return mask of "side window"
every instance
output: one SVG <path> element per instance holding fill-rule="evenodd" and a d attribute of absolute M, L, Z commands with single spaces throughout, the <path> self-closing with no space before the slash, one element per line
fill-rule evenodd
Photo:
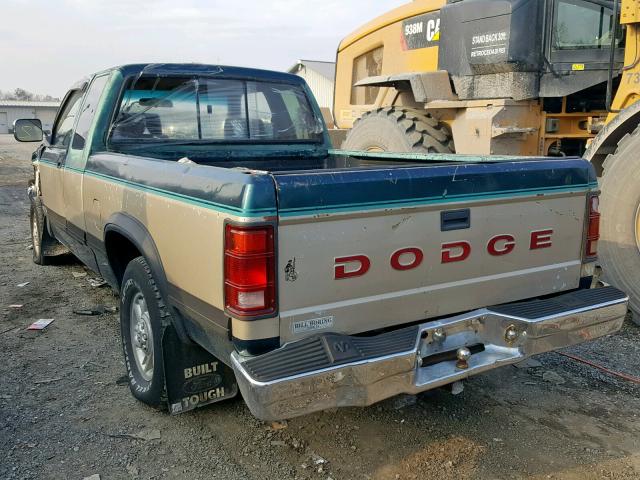
<path fill-rule="evenodd" d="M 79 90 L 73 92 L 69 97 L 63 108 L 62 112 L 57 123 L 54 128 L 51 144 L 53 147 L 66 148 L 71 144 L 71 135 L 83 93 L 83 92 Z"/>
<path fill-rule="evenodd" d="M 379 91 L 379 87 L 360 87 L 352 86 L 359 81 L 369 77 L 378 76 L 382 74 L 383 55 L 384 50 L 383 47 L 379 47 L 354 59 L 352 77 L 351 105 L 369 105 L 374 104 Z"/>
<path fill-rule="evenodd" d="M 71 148 L 74 150 L 84 150 L 87 137 L 96 112 L 97 107 L 109 77 L 107 74 L 94 79 L 86 95 L 82 110 L 79 116 L 78 122 L 73 139 Z"/>
<path fill-rule="evenodd" d="M 555 29 L 553 46 L 555 50 L 596 49 L 609 48 L 611 44 L 611 38 L 615 31 L 617 46 L 622 48 L 623 36 L 618 19 L 614 19 L 612 8 L 605 7 L 602 2 L 597 3 L 583 0 L 559 0 L 556 7 Z"/>

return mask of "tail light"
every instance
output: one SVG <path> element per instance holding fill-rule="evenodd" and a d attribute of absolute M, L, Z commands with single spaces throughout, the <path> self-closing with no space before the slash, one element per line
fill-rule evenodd
<path fill-rule="evenodd" d="M 597 257 L 597 251 L 598 245 L 600 224 L 599 201 L 598 195 L 593 195 L 588 198 L 588 222 L 586 230 L 586 238 L 584 254 L 584 259 L 587 261 L 594 261 Z"/>
<path fill-rule="evenodd" d="M 227 224 L 225 230 L 224 271 L 225 297 L 225 305 L 227 310 L 231 315 L 239 317 L 260 317 L 275 314 L 277 307 L 276 299 L 274 229 L 272 225 L 258 226 L 239 226 Z"/>

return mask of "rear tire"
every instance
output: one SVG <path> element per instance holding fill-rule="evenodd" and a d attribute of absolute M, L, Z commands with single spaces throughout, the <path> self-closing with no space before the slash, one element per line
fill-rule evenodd
<path fill-rule="evenodd" d="M 151 270 L 143 257 L 137 257 L 128 264 L 122 280 L 120 313 L 122 342 L 130 389 L 135 398 L 155 408 L 163 408 L 166 398 L 162 345 L 162 336 L 165 328 L 171 321 L 169 313 L 158 289 Z"/>
<path fill-rule="evenodd" d="M 406 152 L 451 154 L 455 151 L 451 133 L 446 125 L 440 122 L 428 113 L 423 111 L 399 107 L 386 107 L 365 113 L 354 125 L 348 134 L 342 149 L 348 150 L 376 152 Z"/>
<path fill-rule="evenodd" d="M 604 279 L 628 294 L 634 322 L 640 326 L 640 170 L 636 155 L 640 148 L 640 126 L 634 132 L 625 136 L 619 143 L 615 153 L 608 156 L 604 163 L 604 170 L 601 186 L 600 210 L 602 215 L 601 236 L 599 244 L 599 258 L 603 268 Z"/>

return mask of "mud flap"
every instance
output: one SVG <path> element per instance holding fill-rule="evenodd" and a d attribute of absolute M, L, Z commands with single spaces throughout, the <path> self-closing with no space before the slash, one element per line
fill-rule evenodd
<path fill-rule="evenodd" d="M 163 346 L 164 367 L 168 406 L 170 414 L 178 414 L 237 396 L 238 389 L 233 370 L 208 352 L 195 344 L 187 345 L 179 339 L 174 326 L 170 325 L 165 329 L 162 340 Z"/>

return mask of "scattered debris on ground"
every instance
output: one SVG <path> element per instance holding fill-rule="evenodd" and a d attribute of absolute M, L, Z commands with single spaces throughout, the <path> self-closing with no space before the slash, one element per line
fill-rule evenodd
<path fill-rule="evenodd" d="M 47 379 L 39 380 L 34 381 L 33 383 L 37 385 L 40 384 L 47 384 L 57 382 L 63 379 L 61 378 L 63 377 L 58 377 L 56 378 L 51 378 Z"/>
<path fill-rule="evenodd" d="M 28 330 L 43 330 L 51 324 L 54 320 L 55 319 L 51 318 L 49 319 L 40 319 L 32 323 L 27 329 Z"/>
<path fill-rule="evenodd" d="M 128 438 L 136 440 L 148 441 L 155 440 L 160 440 L 161 436 L 160 430 L 156 429 L 149 428 L 145 428 L 136 433 L 113 434 L 109 434 L 110 437 L 119 438 Z"/>
<path fill-rule="evenodd" d="M 76 309 L 73 310 L 73 313 L 78 315 L 85 316 L 96 316 L 101 315 L 107 313 L 117 313 L 117 307 L 110 307 L 102 305 L 98 305 L 93 307 L 88 308 Z"/>
<path fill-rule="evenodd" d="M 104 279 L 97 277 L 95 278 L 88 278 L 88 281 L 91 286 L 95 288 L 99 288 L 104 286 L 108 284 L 107 283 Z"/>
<path fill-rule="evenodd" d="M 287 421 L 275 421 L 270 423 L 270 429 L 276 431 L 285 429 L 289 426 Z"/>

